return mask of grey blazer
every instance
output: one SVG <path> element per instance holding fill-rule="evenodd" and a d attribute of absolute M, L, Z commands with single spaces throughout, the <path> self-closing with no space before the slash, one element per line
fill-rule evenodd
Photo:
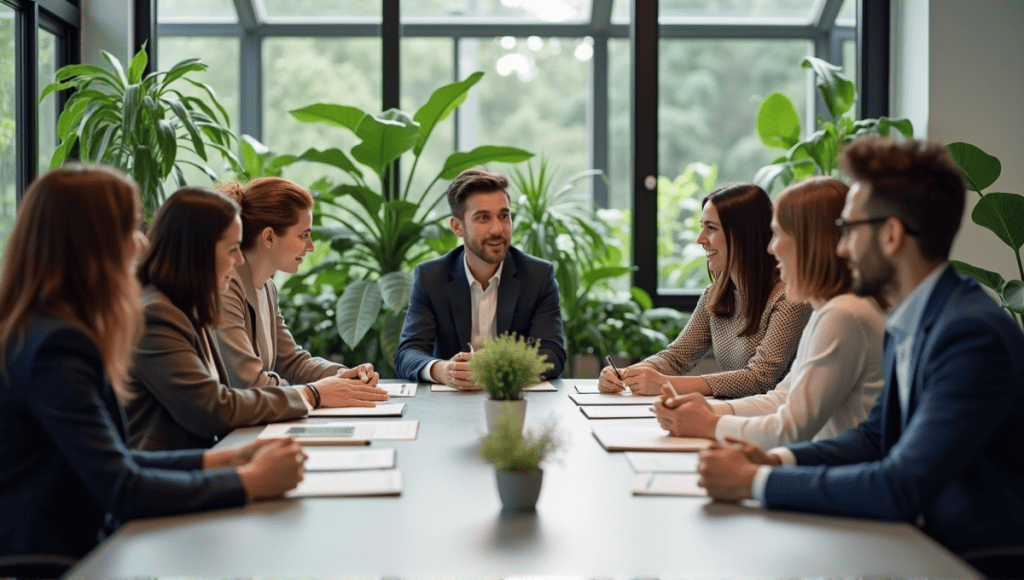
<path fill-rule="evenodd" d="M 297 345 L 289 331 L 279 310 L 277 289 L 272 280 L 267 281 L 263 290 L 256 290 L 250 266 L 247 262 L 235 267 L 227 291 L 222 294 L 221 320 L 216 334 L 231 384 L 240 388 L 295 384 L 302 384 L 337 374 L 346 367 L 312 355 Z M 266 339 L 257 300 L 257 292 L 266 291 L 272 318 L 270 339 L 273 350 L 266 352 Z"/>
<path fill-rule="evenodd" d="M 188 317 L 154 286 L 147 286 L 143 292 L 146 331 L 135 351 L 130 383 L 120 397 L 128 418 L 129 443 L 136 448 L 151 450 L 209 447 L 234 428 L 303 417 L 308 413 L 299 391 L 291 387 L 233 388 L 212 332 L 206 328 L 196 328 Z M 206 361 L 212 359 L 221 381 L 215 380 Z M 199 333 L 204 334 L 213 352 L 208 352 Z"/>

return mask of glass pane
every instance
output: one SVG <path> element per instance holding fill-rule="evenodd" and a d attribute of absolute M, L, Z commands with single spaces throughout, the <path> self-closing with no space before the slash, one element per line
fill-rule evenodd
<path fill-rule="evenodd" d="M 817 14 L 822 0 L 659 0 L 659 21 L 670 21 L 682 19 L 697 21 L 740 19 L 783 20 L 797 20 L 809 23 Z M 617 22 L 628 21 L 630 17 L 630 0 L 614 0 L 612 17 Z M 855 4 L 856 0 L 846 0 Z"/>
<path fill-rule="evenodd" d="M 309 148 L 326 149 L 335 147 L 347 152 L 358 142 L 349 131 L 324 125 L 299 122 L 288 111 L 320 102 L 353 106 L 373 115 L 382 111 L 381 44 L 379 38 L 269 38 L 264 41 L 263 124 L 264 143 L 275 153 L 300 154 Z M 328 171 L 323 164 L 297 164 L 286 167 L 284 176 L 306 186 L 325 174 L 335 180 L 341 177 L 341 171 Z"/>
<path fill-rule="evenodd" d="M 555 183 L 559 183 L 579 172 L 589 168 L 587 118 L 590 94 L 593 47 L 591 38 L 575 39 L 530 37 L 526 38 L 503 37 L 499 39 L 474 39 L 461 41 L 460 66 L 464 71 L 481 70 L 486 74 L 476 87 L 478 94 L 477 114 L 460 117 L 467 123 L 467 132 L 460 135 L 460 149 L 468 150 L 479 145 L 509 145 L 523 148 L 549 160 L 550 169 L 554 170 Z M 511 169 L 507 166 L 491 169 L 503 173 Z"/>
<path fill-rule="evenodd" d="M 38 174 L 42 174 L 49 169 L 51 157 L 57 146 L 57 124 L 58 112 L 56 106 L 56 93 L 50 93 L 45 99 L 38 104 Z M 40 92 L 47 85 L 53 82 L 57 66 L 57 36 L 41 28 L 38 35 L 39 55 L 38 70 L 38 87 Z"/>
<path fill-rule="evenodd" d="M 346 17 L 363 18 L 373 18 L 380 22 L 382 5 L 380 0 L 348 0 L 344 1 L 334 0 L 255 0 L 258 2 L 262 1 L 267 16 L 271 18 L 342 18 Z"/>
<path fill-rule="evenodd" d="M 801 59 L 813 50 L 810 42 L 801 40 L 771 41 L 731 40 L 662 40 L 659 44 L 659 172 L 665 179 L 659 181 L 659 294 L 701 289 L 707 282 L 703 268 L 703 249 L 695 243 L 701 198 L 711 188 L 711 165 L 717 165 L 717 184 L 751 181 L 757 170 L 780 155 L 780 151 L 768 149 L 760 140 L 755 129 L 756 112 L 762 100 L 770 93 L 779 91 L 791 98 L 806 127 L 807 72 L 799 66 Z"/>
<path fill-rule="evenodd" d="M 401 4 L 401 16 L 420 17 L 443 17 L 494 18 L 524 20 L 542 22 L 576 22 L 589 21 L 591 13 L 591 0 L 411 0 L 407 0 Z"/>
<path fill-rule="evenodd" d="M 240 89 L 239 72 L 239 40 L 234 37 L 181 37 L 163 36 L 159 39 L 158 70 L 168 70 L 180 61 L 191 58 L 198 58 L 209 67 L 205 72 L 188 74 L 188 78 L 207 84 L 212 90 L 229 115 L 231 128 L 237 132 L 239 128 L 239 93 Z M 208 158 L 205 162 L 194 153 L 179 147 L 178 159 L 206 165 L 219 174 L 226 172 L 231 167 L 214 151 L 208 151 Z M 185 163 L 183 170 L 187 184 L 210 185 L 212 180 L 200 170 Z M 208 105 L 212 105 L 208 96 L 204 91 L 186 82 L 179 81 L 171 85 L 185 95 L 200 98 Z M 168 193 L 174 189 L 176 183 L 167 188 Z"/>
<path fill-rule="evenodd" d="M 165 20 L 184 19 L 209 20 L 211 19 L 237 21 L 237 13 L 232 0 L 157 0 L 157 18 L 161 21 Z"/>
<path fill-rule="evenodd" d="M 842 43 L 842 62 L 843 72 L 854 84 L 856 90 L 858 81 L 857 72 L 857 43 L 853 40 L 849 40 Z M 857 106 L 855 103 L 853 110 L 851 108 L 851 113 L 856 116 Z"/>
<path fill-rule="evenodd" d="M 630 41 L 625 39 L 614 39 L 609 41 L 609 75 L 608 79 L 609 95 L 609 141 L 608 146 L 609 164 L 608 173 L 609 211 L 607 215 L 609 223 L 618 225 L 613 232 L 622 244 L 627 266 L 632 264 L 632 217 L 631 210 L 633 206 L 631 141 L 632 143 L 631 98 L 631 82 L 629 73 L 631 56 Z"/>
<path fill-rule="evenodd" d="M 836 21 L 836 26 L 856 26 L 856 10 L 857 0 L 845 0 Z"/>
<path fill-rule="evenodd" d="M 15 42 L 15 11 L 0 2 L 0 259 L 13 223 L 16 210 L 16 195 L 17 181 L 16 170 L 17 150 L 16 137 L 17 131 L 15 101 L 16 97 L 15 64 L 16 47 Z"/>
<path fill-rule="evenodd" d="M 412 116 L 429 98 L 437 88 L 455 81 L 453 58 L 453 41 L 449 39 L 408 38 L 401 41 L 401 108 Z M 455 137 L 455 115 L 451 115 L 448 119 L 435 126 L 414 173 L 411 192 L 416 192 L 416 200 L 440 171 L 447 157 L 454 151 Z M 446 191 L 447 183 L 439 181 L 433 187 L 429 203 Z M 406 180 L 412 165 L 412 155 L 406 155 L 402 162 L 401 169 Z M 438 207 L 440 212 L 446 213 L 449 207 L 443 201 Z M 470 90 L 472 94 L 479 90 L 479 85 Z"/>

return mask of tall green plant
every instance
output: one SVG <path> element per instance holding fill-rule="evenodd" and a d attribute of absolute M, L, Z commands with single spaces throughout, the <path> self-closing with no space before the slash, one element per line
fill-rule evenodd
<path fill-rule="evenodd" d="M 467 152 L 453 152 L 423 191 L 413 191 L 412 184 L 422 154 L 434 129 L 464 101 L 467 93 L 484 75 L 478 71 L 464 80 L 438 88 L 413 116 L 394 108 L 372 116 L 355 107 L 320 102 L 290 112 L 298 121 L 322 124 L 351 131 L 360 141 L 347 153 L 335 148 L 325 150 L 309 149 L 294 160 L 326 164 L 341 170 L 349 181 L 335 186 L 322 181 L 317 195 L 320 203 L 332 207 L 335 213 L 320 211 L 323 222 L 315 228 L 339 255 L 322 263 L 321 268 L 348 267 L 365 273 L 365 279 L 349 282 L 338 299 L 335 311 L 338 332 L 345 343 L 354 348 L 375 325 L 381 330 L 381 349 L 393 360 L 404 309 L 411 293 L 412 275 L 407 269 L 450 244 L 450 238 L 434 211 L 444 198 L 434 185 L 454 178 L 465 169 L 491 162 L 519 163 L 533 154 L 515 147 L 481 146 Z M 404 153 L 412 153 L 412 162 L 403 184 L 397 177 L 397 163 Z"/>
<path fill-rule="evenodd" d="M 913 128 L 909 119 L 893 119 L 887 118 L 855 120 L 847 114 L 856 102 L 857 94 L 853 82 L 840 72 L 840 68 L 816 57 L 805 57 L 800 65 L 806 69 L 813 69 L 818 91 L 831 118 L 818 116 L 816 120 L 817 130 L 805 139 L 801 139 L 801 127 L 799 115 L 789 98 L 778 92 L 770 94 L 761 104 L 757 114 L 756 125 L 759 136 L 764 144 L 770 148 L 785 149 L 786 153 L 758 171 L 753 181 L 769 192 L 776 183 L 786 186 L 815 174 L 837 176 L 836 155 L 841 147 L 855 138 L 866 133 L 876 133 L 886 136 L 894 129 L 906 137 L 913 137 Z"/>
<path fill-rule="evenodd" d="M 1024 244 L 1024 196 L 1016 193 L 994 192 L 985 194 L 981 191 L 993 185 L 1001 173 L 1001 162 L 974 145 L 961 142 L 948 144 L 947 149 L 964 174 L 969 189 L 976 192 L 980 197 L 971 214 L 972 222 L 991 231 L 1014 252 L 1020 279 L 1005 280 L 1001 275 L 960 261 L 952 261 L 959 273 L 972 276 L 982 284 L 992 289 L 1000 296 L 1003 307 L 1016 314 L 1020 323 L 1024 326 L 1024 264 L 1021 257 L 1021 249 Z"/>
<path fill-rule="evenodd" d="M 178 158 L 179 150 L 190 150 L 206 162 L 211 149 L 216 150 L 236 168 L 241 166 L 231 147 L 234 136 L 229 127 L 229 116 L 210 86 L 191 78 L 192 74 L 206 70 L 207 66 L 197 58 L 183 60 L 167 70 L 142 75 L 149 61 L 144 45 L 134 56 L 126 71 L 121 62 L 107 51 L 101 51 L 111 70 L 88 64 L 67 65 L 56 72 L 55 81 L 44 88 L 39 101 L 56 90 L 75 89 L 67 101 L 58 121 L 59 145 L 51 158 L 51 169 L 62 165 L 72 153 L 72 148 L 78 143 L 80 160 L 114 166 L 134 178 L 141 190 L 147 214 L 151 216 L 165 197 L 164 184 L 170 177 L 180 186 L 186 185 L 182 165 L 194 165 L 216 182 L 218 176 L 207 166 Z M 177 88 L 182 81 L 202 89 L 209 101 L 182 94 Z"/>

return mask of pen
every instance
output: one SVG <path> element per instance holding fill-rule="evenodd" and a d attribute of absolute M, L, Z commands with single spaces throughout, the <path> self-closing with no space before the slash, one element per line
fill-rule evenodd
<path fill-rule="evenodd" d="M 474 353 L 474 349 L 472 344 L 471 342 L 467 342 L 467 346 L 469 347 L 469 351 L 472 355 Z"/>
<path fill-rule="evenodd" d="M 606 355 L 605 359 L 608 364 L 613 370 L 618 378 L 621 380 L 624 380 L 621 373 L 614 363 L 610 355 Z"/>
<path fill-rule="evenodd" d="M 673 398 L 671 400 L 672 403 L 675 403 L 680 397 L 680 396 L 671 383 L 666 381 L 664 384 L 667 385 L 673 394 Z"/>

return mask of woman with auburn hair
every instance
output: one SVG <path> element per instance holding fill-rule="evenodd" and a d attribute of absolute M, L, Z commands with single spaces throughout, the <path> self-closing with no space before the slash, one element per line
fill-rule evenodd
<path fill-rule="evenodd" d="M 341 406 L 333 397 L 332 384 L 356 387 L 376 385 L 379 377 L 369 362 L 350 369 L 312 355 L 297 345 L 287 327 L 278 305 L 278 291 L 271 277 L 278 271 L 296 273 L 305 255 L 314 250 L 311 234 L 313 198 L 304 188 L 288 180 L 273 177 L 256 179 L 244 187 L 237 183 L 223 184 L 220 189 L 235 200 L 241 208 L 242 232 L 241 248 L 245 261 L 231 272 L 227 289 L 222 295 L 222 312 L 217 335 L 231 383 L 239 388 L 312 383 L 323 395 L 332 394 L 331 406 Z M 351 389 L 352 404 L 360 405 L 364 391 Z M 369 401 L 379 400 L 384 391 L 374 389 Z"/>
<path fill-rule="evenodd" d="M 637 395 L 659 395 L 664 382 L 670 383 L 677 393 L 693 393 L 728 398 L 764 393 L 772 389 L 790 368 L 802 330 L 810 314 L 810 307 L 787 299 L 784 283 L 780 282 L 775 259 L 765 251 L 771 238 L 772 204 L 766 193 L 755 184 L 741 183 L 722 187 L 708 194 L 703 201 L 700 234 L 696 241 L 706 250 L 708 271 L 713 281 L 702 294 L 689 321 L 676 340 L 664 350 L 623 370 L 621 379 L 609 366 L 603 369 L 599 379 L 599 389 L 603 392 L 617 392 L 629 387 Z M 684 376 L 712 349 L 722 372 L 699 376 Z"/>
<path fill-rule="evenodd" d="M 0 282 L 0 432 L 0 534 L 0 559 L 50 562 L 54 575 L 87 552 L 126 519 L 243 504 L 247 498 L 278 497 L 302 480 L 304 454 L 290 438 L 216 451 L 143 452 L 129 449 L 125 442 L 125 418 L 114 396 L 127 382 L 130 357 L 141 320 L 135 262 L 146 241 L 140 233 L 141 203 L 137 187 L 128 177 L 113 168 L 71 164 L 43 175 L 27 189 L 7 245 Z"/>
<path fill-rule="evenodd" d="M 877 298 L 860 297 L 852 293 L 852 276 L 844 260 L 835 253 L 841 235 L 835 224 L 841 213 L 848 187 L 832 177 L 814 177 L 786 188 L 777 198 L 770 252 L 776 256 L 789 300 L 810 302 L 814 311 L 801 338 L 791 372 L 770 393 L 710 404 L 701 396 L 684 395 L 677 399 L 666 387 L 654 409 L 662 427 L 676 436 L 696 436 L 720 439 L 743 439 L 763 448 L 788 445 L 799 441 L 829 439 L 864 422 L 884 383 L 883 338 L 886 324 Z"/>
<path fill-rule="evenodd" d="M 149 234 L 150 246 L 137 272 L 144 287 L 142 295 L 146 329 L 133 357 L 132 377 L 122 401 L 128 414 L 131 445 L 144 449 L 178 449 L 188 447 L 209 447 L 234 428 L 299 418 L 320 405 L 338 406 L 343 403 L 373 406 L 373 402 L 351 401 L 345 394 L 352 388 L 368 391 L 362 396 L 386 399 L 386 392 L 367 386 L 329 385 L 322 394 L 315 385 L 292 386 L 234 387 L 213 335 L 221 313 L 221 295 L 226 289 L 235 267 L 243 262 L 240 209 L 237 203 L 218 191 L 207 187 L 185 187 L 172 194 L 158 209 Z"/>

